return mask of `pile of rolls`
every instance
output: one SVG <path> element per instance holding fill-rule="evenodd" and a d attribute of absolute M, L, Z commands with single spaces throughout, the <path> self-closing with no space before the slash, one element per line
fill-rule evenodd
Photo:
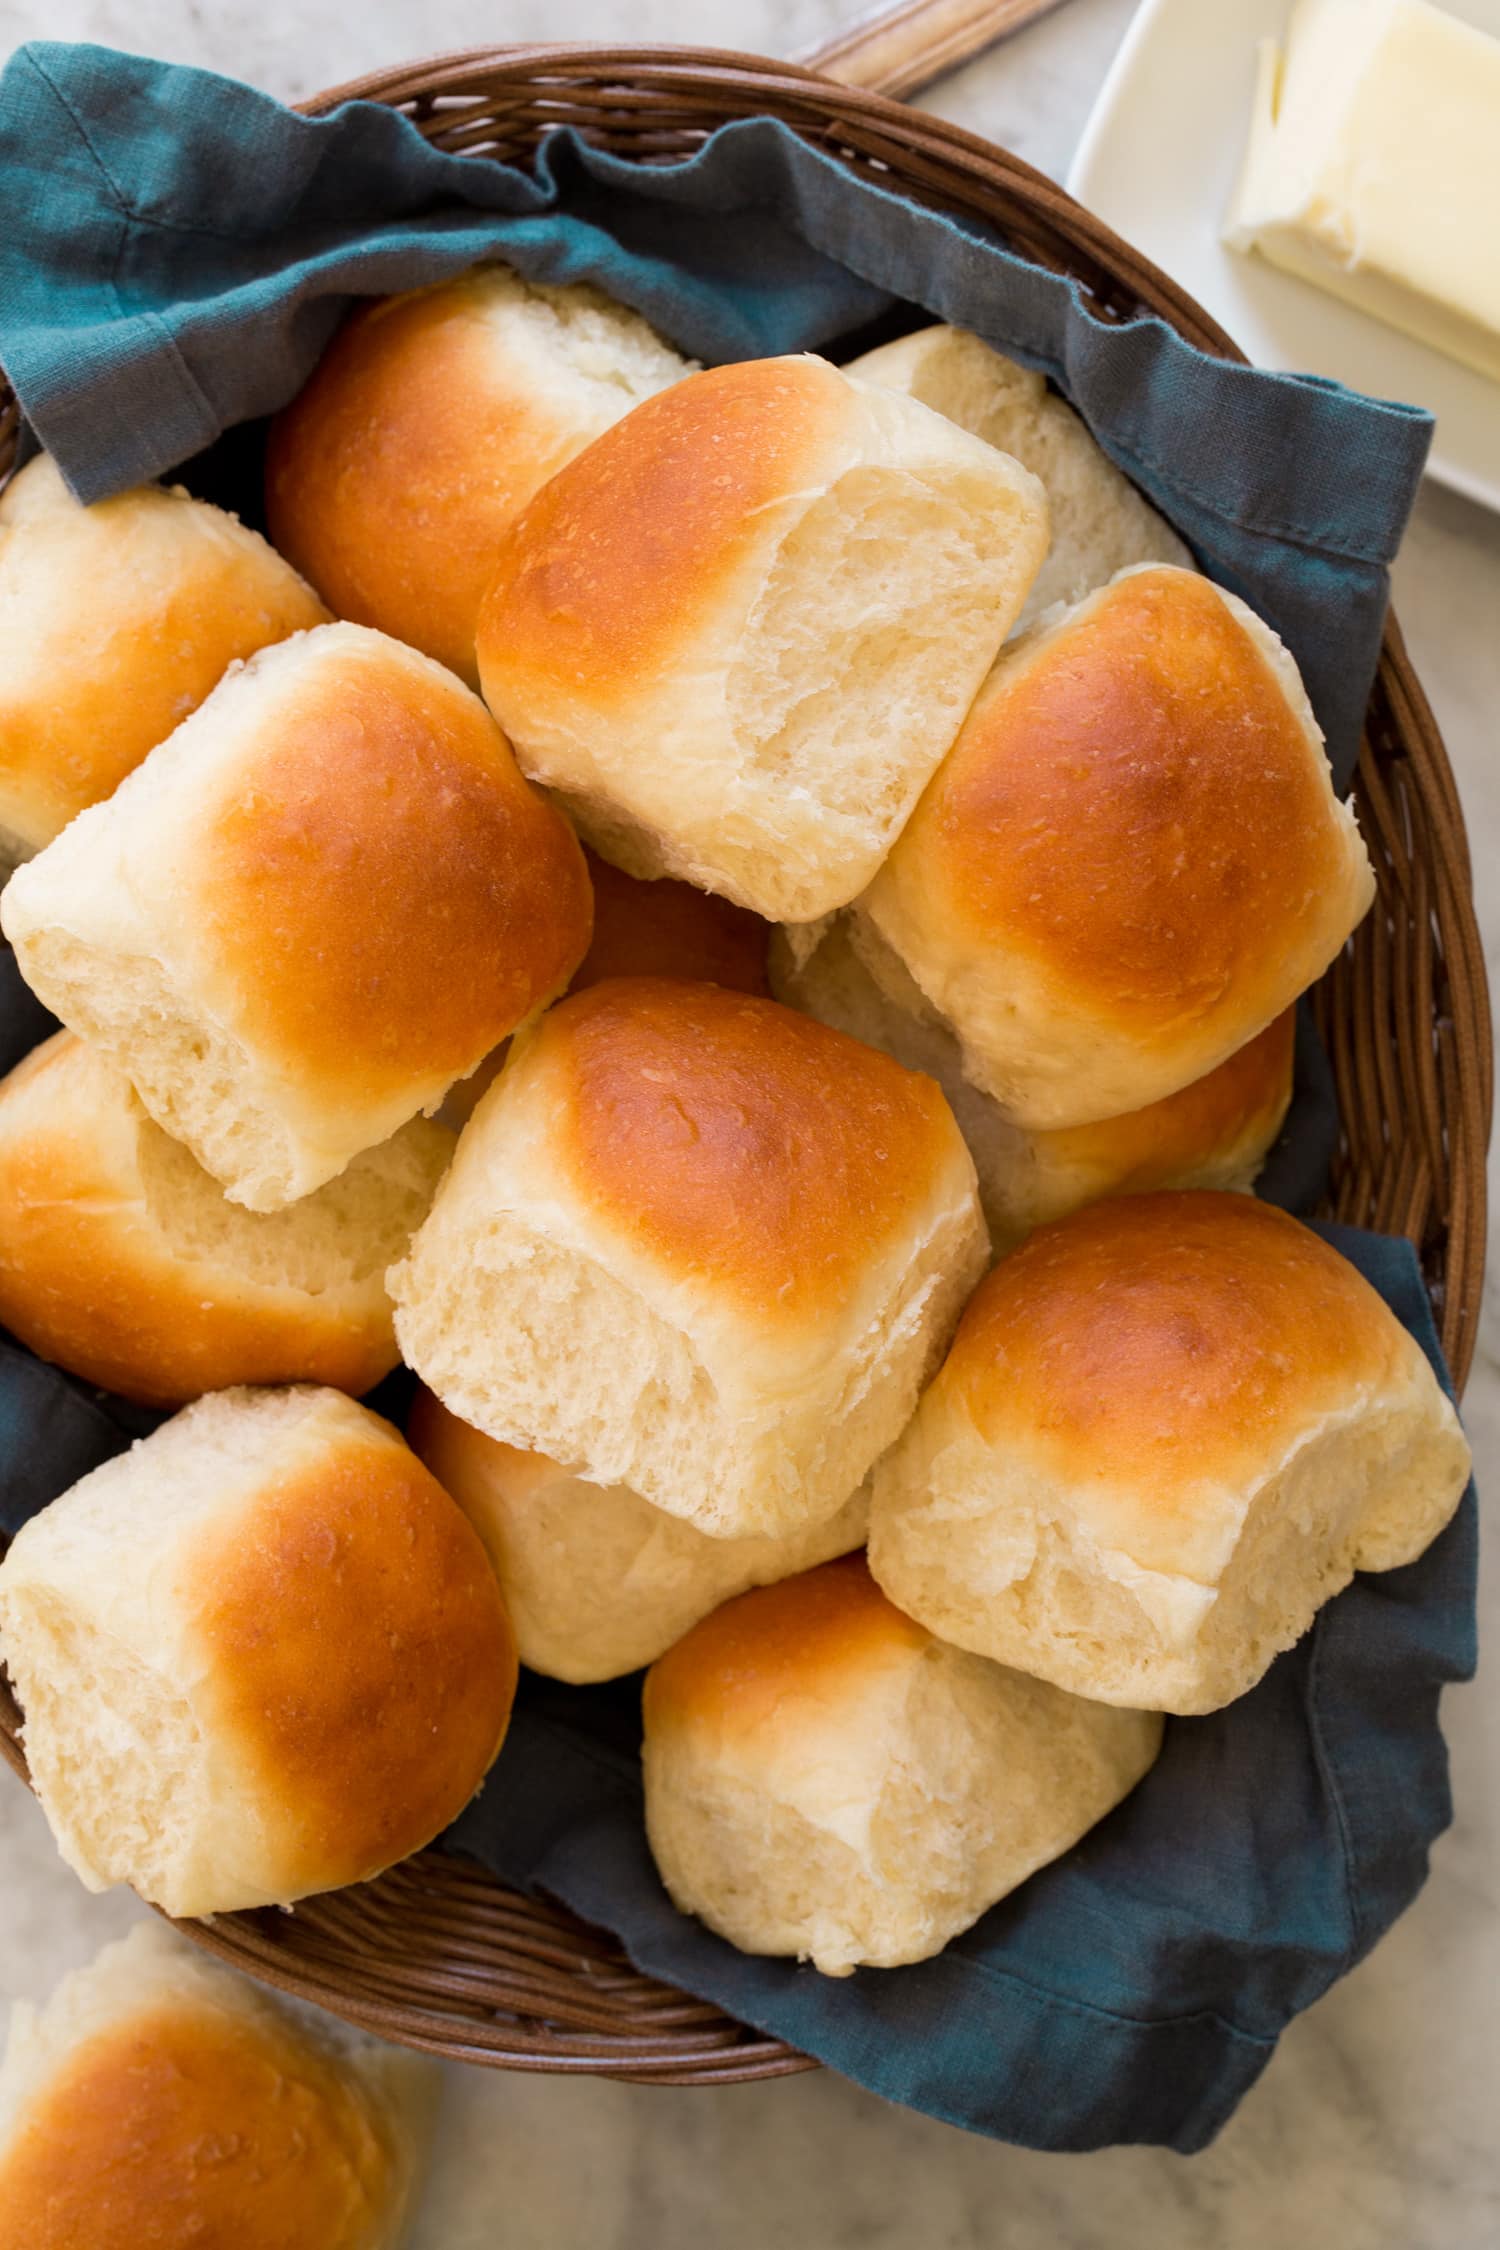
<path fill-rule="evenodd" d="M 264 538 L 184 491 L 146 490 L 82 509 L 44 457 L 0 497 L 0 922 L 24 977 L 64 1027 L 0 1084 L 0 1323 L 44 1359 L 169 1417 L 30 1521 L 0 1567 L 0 1648 L 22 1705 L 31 1774 L 64 1856 L 91 1887 L 124 1881 L 177 1917 L 278 1902 L 368 1878 L 437 1835 L 479 1787 L 503 1743 L 519 1664 L 582 1685 L 642 1669 L 646 1825 L 671 1897 L 736 1945 L 842 1973 L 925 1958 L 1103 1818 L 1151 1767 L 1165 1722 L 1243 1695 L 1353 1574 L 1412 1560 L 1452 1515 L 1469 1470 L 1460 1427 L 1417 1346 L 1352 1267 L 1250 1189 L 1291 1097 L 1293 1009 L 1371 905 L 1374 877 L 1292 660 L 1267 624 L 1212 581 L 1043 382 L 957 330 L 927 329 L 842 368 L 810 355 L 699 369 L 594 291 L 529 285 L 500 265 L 358 312 L 270 432 Z M 358 1400 L 401 1361 L 420 1379 L 404 1436 Z"/>

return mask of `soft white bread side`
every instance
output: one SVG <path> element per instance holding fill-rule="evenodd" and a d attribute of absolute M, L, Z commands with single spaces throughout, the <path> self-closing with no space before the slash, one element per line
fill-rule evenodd
<path fill-rule="evenodd" d="M 942 1095 L 933 1083 L 773 1002 L 707 985 L 620 978 L 571 996 L 518 1039 L 506 1067 L 462 1133 L 454 1163 L 405 1262 L 389 1276 L 403 1356 L 458 1417 L 508 1444 L 544 1453 L 600 1485 L 621 1485 L 716 1537 L 782 1536 L 839 1510 L 907 1419 L 988 1256 L 970 1159 Z"/>
<path fill-rule="evenodd" d="M 542 489 L 508 534 L 480 617 L 478 652 L 483 690 L 527 772 L 556 790 L 599 852 L 636 875 L 676 874 L 771 918 L 806 921 L 847 901 L 868 881 L 948 746 L 1040 567 L 1046 544 L 1046 503 L 1039 483 L 1019 466 L 920 405 L 805 356 L 741 363 L 698 374 L 636 408 Z"/>
<path fill-rule="evenodd" d="M 204 1392 L 242 1383 L 324 1382 L 359 1396 L 392 1369 L 398 1356 L 384 1274 L 424 1216 L 455 1144 L 444 1127 L 416 1118 L 384 1145 L 355 1158 L 340 1177 L 282 1212 L 258 1214 L 234 1206 L 192 1156 L 148 1118 L 124 1073 L 67 1031 L 36 1048 L 0 1085 L 0 1323 L 38 1354 L 91 1382 L 153 1406 L 178 1406 Z"/>
<path fill-rule="evenodd" d="M 201 1955 L 158 1924 L 142 1924 L 62 1981 L 42 2009 L 16 2002 L 0 2076 L 0 2200 L 7 2250 L 144 2250 L 144 2245 L 233 2245 L 233 2250 L 396 2250 L 415 2199 L 437 2088 L 432 2064 L 287 2004 Z"/>
<path fill-rule="evenodd" d="M 496 1571 L 524 1665 L 555 1678 L 580 1685 L 615 1678 L 652 1662 L 718 1604 L 750 1588 L 770 1584 L 862 1545 L 868 1528 L 867 1483 L 831 1517 L 783 1536 L 716 1539 L 622 1486 L 599 1487 L 542 1455 L 501 1444 L 462 1422 L 423 1388 L 414 1403 L 407 1432 L 412 1447 L 473 1523 Z"/>
<path fill-rule="evenodd" d="M 566 821 L 522 779 L 505 741 L 477 698 L 432 660 L 362 627 L 332 624 L 264 652 L 232 676 L 100 806 L 93 807 L 11 880 L 0 900 L 0 918 L 28 982 L 63 1021 L 121 1065 L 153 1118 L 250 1210 L 272 1211 L 318 1188 L 420 1111 L 430 1111 L 514 1026 L 563 988 L 589 942 L 589 880 Z"/>
<path fill-rule="evenodd" d="M 1456 1417 L 1418 1345 L 1354 1268 L 1299 1222 L 1248 1197 L 1185 1192 L 1103 1203 L 1037 1233 L 993 1270 L 970 1304 L 947 1360 L 908 1430 L 875 1472 L 870 1565 L 892 1599 L 951 1641 L 1103 1702 L 1195 1714 L 1216 1709 L 1249 1689 L 1358 1570 L 1385 1570 L 1415 1560 L 1450 1519 L 1469 1477 L 1469 1452 Z"/>
<path fill-rule="evenodd" d="M 652 1852 L 673 1901 L 745 1952 L 798 1956 L 831 1976 L 928 1958 L 1038 1869 L 1060 1856 L 1129 1792 L 1155 1759 L 1163 1730 L 1156 1714 L 1110 1710 L 948 1646 L 891 1606 L 857 1555 L 739 1599 L 710 1615 L 648 1673 L 643 1699 L 646 1818 Z"/>
<path fill-rule="evenodd" d="M 902 391 L 1017 460 L 1040 479 L 1046 492 L 1051 522 L 1051 545 L 1016 627 L 1024 632 L 1055 602 L 1073 603 L 1132 563 L 1161 562 L 1191 569 L 1193 556 L 1177 534 L 1112 463 L 1074 410 L 1048 389 L 1044 377 L 999 353 L 972 333 L 950 326 L 933 326 L 882 346 L 848 363 L 846 373 Z"/>
<path fill-rule="evenodd" d="M 46 845 L 81 809 L 102 799 L 208 695 L 228 667 L 262 647 L 327 620 L 321 601 L 267 542 L 229 514 L 178 491 L 146 486 L 86 508 L 72 497 L 54 463 L 45 454 L 30 462 L 0 494 L 0 872 Z"/>
<path fill-rule="evenodd" d="M 1069 1128 L 1029 1130 L 1010 1121 L 996 1102 L 966 1079 L 959 1043 L 873 928 L 846 910 L 815 925 L 778 932 L 771 949 L 771 978 L 776 997 L 936 1078 L 946 1095 L 975 1162 L 982 1206 L 994 1249 L 1001 1255 L 1036 1227 L 1109 1195 L 1191 1186 L 1248 1191 L 1280 1129 L 1292 1095 L 1296 1010 L 1289 1010 L 1205 1078 L 1132 1114 Z"/>
<path fill-rule="evenodd" d="M 1005 651 L 902 836 L 856 907 L 961 1043 L 964 1074 L 1025 1127 L 1052 1129 L 1126 1115 L 1202 1078 L 1267 1027 L 1326 968 L 1374 899 L 1374 877 L 1352 812 L 1335 798 L 1321 737 L 1291 657 L 1247 606 L 1195 573 L 1151 565 L 1131 571 Z"/>
<path fill-rule="evenodd" d="M 474 631 L 503 533 L 538 488 L 633 405 L 686 375 L 692 366 L 661 341 L 641 318 L 588 286 L 531 284 L 504 265 L 489 264 L 421 290 L 377 301 L 351 314 L 298 397 L 274 420 L 267 447 L 266 506 L 272 535 L 342 617 L 378 628 L 438 659 L 477 687 Z"/>
<path fill-rule="evenodd" d="M 390 1426 L 335 1390 L 308 1388 L 212 1393 L 85 1478 L 20 1529 L 0 1569 L 0 1649 L 22 1706 L 30 1775 L 63 1856 L 90 1890 L 124 1881 L 177 1918 L 274 1903 L 367 1879 L 430 1841 L 474 1795 L 503 1740 L 517 1673 L 513 1638 L 482 1546 L 462 1514 Z"/>

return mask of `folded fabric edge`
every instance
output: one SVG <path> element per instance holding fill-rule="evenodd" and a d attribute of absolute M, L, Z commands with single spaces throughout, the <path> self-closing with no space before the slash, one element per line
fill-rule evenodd
<path fill-rule="evenodd" d="M 1323 380 L 1242 367 L 1201 352 L 1156 315 L 1109 323 L 1092 310 L 1079 283 L 1032 265 L 985 232 L 857 175 L 774 119 L 755 116 L 721 125 L 691 157 L 649 168 L 589 147 L 571 127 L 560 128 L 541 144 L 532 172 L 512 167 L 515 178 L 540 184 L 556 208 L 556 153 L 563 149 L 587 176 L 646 201 L 675 201 L 684 182 L 734 168 L 739 151 L 774 143 L 786 176 L 754 199 L 803 242 L 869 284 L 942 318 L 963 319 L 966 308 L 950 301 L 941 282 L 924 290 L 930 263 L 912 242 L 871 257 L 843 212 L 808 210 L 796 188 L 815 178 L 834 180 L 881 205 L 893 226 L 935 227 L 955 246 L 981 249 L 1049 290 L 1064 289 L 1092 342 L 1132 340 L 1186 354 L 1217 383 L 1273 385 L 1311 393 L 1392 423 L 1390 442 L 1377 449 L 1375 491 L 1365 490 L 1365 515 L 1386 522 L 1383 533 L 1343 542 L 1327 522 L 1295 517 L 1262 522 L 1254 509 L 1231 512 L 1177 486 L 1172 490 L 1237 533 L 1255 532 L 1381 566 L 1391 559 L 1414 497 L 1432 428 L 1431 417 L 1418 408 L 1368 398 Z M 491 160 L 434 150 L 410 121 L 374 103 L 353 101 L 316 120 L 302 117 L 237 81 L 206 72 L 184 72 L 277 114 L 300 134 L 337 135 L 351 118 L 377 115 L 431 177 L 467 202 L 475 168 Z M 31 70 L 86 148 L 88 135 L 57 82 L 57 67 L 74 58 L 92 68 L 118 58 L 107 48 L 35 41 L 19 49 L 8 69 Z M 1098 439 L 1119 463 L 1167 504 L 1171 473 L 1140 430 L 1116 418 L 1113 428 L 1096 427 Z M 1045 372 L 1075 399 L 1078 373 L 1060 353 L 1034 349 L 998 319 L 987 319 L 978 331 L 991 343 Z M 44 442 L 62 446 L 63 426 L 35 395 L 23 352 L 12 372 L 23 406 Z M 112 210 L 129 199 L 91 151 Z M 1308 456 L 1315 464 L 1326 458 L 1327 431 L 1309 433 Z M 745 197 L 721 196 L 722 208 L 744 210 Z M 499 228 L 520 214 L 507 214 L 492 221 Z M 183 66 L 147 64 L 150 69 L 179 70 Z M 206 439 L 188 442 L 178 460 Z M 157 225 L 155 217 L 128 223 Z"/>
<path fill-rule="evenodd" d="M 973 2078 L 978 2098 L 964 2107 L 934 2078 L 912 2082 L 914 2045 L 919 2069 L 920 2042 L 903 2045 L 894 2027 L 870 2018 L 823 2039 L 753 1990 L 759 1972 L 784 1970 L 801 2013 L 810 1997 L 821 2015 L 840 2009 L 843 1981 L 820 1978 L 812 1968 L 739 1957 L 723 1946 L 725 1961 L 716 1977 L 683 1960 L 680 1946 L 724 1945 L 678 1911 L 649 1861 L 638 1784 L 610 1771 L 587 1747 L 533 1716 L 516 1748 L 554 1777 L 567 1764 L 587 1768 L 587 1782 L 598 1793 L 590 1815 L 572 1822 L 550 1838 L 520 1887 L 529 1895 L 553 1899 L 595 1927 L 611 1931 L 636 1969 L 721 2008 L 763 2036 L 784 2038 L 875 2095 L 964 2130 L 1019 2146 L 1082 2154 L 1112 2146 L 1153 2144 L 1192 2155 L 1208 2145 L 1264 2070 L 1278 2038 L 1252 2033 L 1206 2008 L 1155 2020 L 1133 2018 L 1052 1992 L 966 1955 L 942 1954 L 921 1966 L 931 1982 L 951 1987 L 939 2010 L 945 2021 L 960 2021 L 965 1983 L 978 1969 L 987 1983 L 1004 1983 L 1011 2023 L 1006 2052 L 989 2047 Z M 1078 2052 L 1069 2080 L 1075 2094 L 1095 2075 L 1098 2082 L 1071 2106 L 1068 2118 L 1026 2129 L 993 2099 L 1027 2080 L 1032 2058 L 1062 2020 L 1077 2026 Z M 618 1837 L 610 1832 L 610 1817 L 630 1822 L 652 1926 L 618 1934 Z M 482 1849 L 467 1834 L 464 1818 L 439 1841 L 440 1849 L 478 1862 L 508 1882 L 502 1854 Z M 1174 2110 L 1142 2125 L 1134 2089 L 1148 2088 L 1159 2105 Z M 902 1971 L 855 1972 L 861 1980 L 890 1980 L 890 2000 L 898 2000 Z M 1187 2089 L 1181 2102 L 1163 2106 L 1160 2088 Z"/>

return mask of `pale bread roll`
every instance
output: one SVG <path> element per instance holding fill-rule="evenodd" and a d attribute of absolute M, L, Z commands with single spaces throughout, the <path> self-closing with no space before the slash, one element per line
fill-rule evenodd
<path fill-rule="evenodd" d="M 30 461 L 0 494 L 0 874 L 47 844 L 79 811 L 103 798 L 207 696 L 231 664 L 328 617 L 320 600 L 266 541 L 225 512 L 174 490 L 143 486 L 86 508 L 72 497 L 49 456 Z"/>
<path fill-rule="evenodd" d="M 564 987 L 589 941 L 589 885 L 580 850 L 564 819 L 529 787 L 480 701 L 431 660 L 361 627 L 334 624 L 265 651 L 234 675 L 102 805 L 92 809 L 11 879 L 0 901 L 0 919 L 28 982 L 61 1019 L 121 1065 L 154 1118 L 249 1210 L 271 1211 L 314 1191 L 420 1111 L 430 1111 L 514 1026 Z"/>
<path fill-rule="evenodd" d="M 1103 1203 L 1039 1232 L 992 1271 L 969 1305 L 948 1358 L 906 1433 L 875 1472 L 870 1565 L 891 1598 L 952 1642 L 1104 1702 L 1187 1713 L 1212 1711 L 1247 1691 L 1357 1571 L 1390 1569 L 1415 1560 L 1450 1519 L 1469 1477 L 1470 1455 L 1456 1417 L 1416 1342 L 1353 1267 L 1298 1221 L 1249 1197 L 1180 1192 Z"/>
<path fill-rule="evenodd" d="M 626 1487 L 594 1485 L 543 1455 L 505 1445 L 464 1424 L 423 1388 L 415 1400 L 406 1433 L 413 1448 L 474 1524 L 495 1569 L 524 1665 L 553 1678 L 582 1685 L 615 1678 L 651 1663 L 714 1607 L 751 1587 L 770 1584 L 864 1544 L 868 1512 L 867 1483 L 831 1517 L 783 1536 L 718 1539 L 648 1503 Z"/>
<path fill-rule="evenodd" d="M 437 2089 L 433 2064 L 290 2005 L 203 1956 L 159 1925 L 146 1922 L 62 1981 L 43 2008 L 14 2003 L 0 2081 L 0 2203 L 8 2250 L 146 2250 L 146 2246 L 233 2245 L 233 2250 L 396 2250 L 415 2200 Z"/>
<path fill-rule="evenodd" d="M 785 1535 L 839 1510 L 904 1423 L 987 1259 L 971 1161 L 938 1088 L 880 1055 L 768 1000 L 669 980 L 615 979 L 567 999 L 527 1032 L 461 1137 L 454 1162 L 406 1261 L 389 1276 L 403 1357 L 458 1417 L 508 1444 L 545 1453 L 600 1485 L 621 1485 L 717 1538 Z"/>
<path fill-rule="evenodd" d="M 650 975 L 709 982 L 764 996 L 768 991 L 767 955 L 772 933 L 771 925 L 728 900 L 671 878 L 641 879 L 628 875 L 584 848 L 593 895 L 593 929 L 588 950 L 568 986 L 573 992 L 615 976 Z M 449 1094 L 442 1107 L 443 1121 L 457 1128 L 465 1124 L 503 1064 L 509 1045 L 507 1040 Z"/>
<path fill-rule="evenodd" d="M 1352 812 L 1335 798 L 1320 735 L 1291 657 L 1245 605 L 1194 573 L 1149 566 L 1130 571 L 1004 653 L 911 821 L 857 907 L 961 1043 L 964 1074 L 1025 1127 L 1053 1129 L 1129 1114 L 1202 1078 L 1258 1034 L 1325 970 L 1374 899 L 1374 877 Z"/>
<path fill-rule="evenodd" d="M 349 317 L 297 398 L 272 423 L 266 462 L 266 507 L 272 536 L 342 617 L 383 630 L 432 656 L 477 686 L 474 629 L 502 535 L 528 500 L 563 465 L 636 403 L 682 378 L 693 366 L 658 338 L 643 319 L 588 286 L 529 283 L 505 265 L 491 263 L 414 292 L 378 300 Z"/>
<path fill-rule="evenodd" d="M 1163 1729 L 1156 1714 L 1110 1710 L 946 1645 L 886 1600 L 858 1555 L 739 1598 L 709 1616 L 649 1671 L 643 1696 L 646 1820 L 653 1857 L 675 1903 L 745 1952 L 795 1956 L 836 1977 L 861 1966 L 889 1967 L 928 1958 L 1037 1870 L 1060 1856 L 1126 1795 L 1156 1759 Z"/>
<path fill-rule="evenodd" d="M 1024 632 L 1055 602 L 1072 604 L 1132 563 L 1161 562 L 1191 569 L 1193 559 L 1186 545 L 1105 454 L 1077 413 L 1048 388 L 1044 377 L 1012 360 L 963 329 L 942 325 L 920 330 L 848 362 L 846 373 L 902 391 L 1015 459 L 1039 478 L 1047 494 L 1052 543 L 1016 626 Z"/>
<path fill-rule="evenodd" d="M 0 1649 L 21 1703 L 30 1775 L 63 1857 L 91 1891 L 124 1881 L 176 1918 L 277 1903 L 367 1879 L 433 1840 L 476 1792 L 504 1737 L 517 1673 L 514 1642 L 484 1549 L 464 1517 L 390 1426 L 337 1391 L 306 1388 L 212 1393 L 79 1482 L 20 1529 L 0 1567 Z"/>
<path fill-rule="evenodd" d="M 543 488 L 507 536 L 480 618 L 478 649 L 482 688 L 528 773 L 557 791 L 591 844 L 631 874 L 676 874 L 771 918 L 805 921 L 848 901 L 868 882 L 954 736 L 1041 563 L 1047 540 L 1043 490 L 1029 472 L 923 407 L 808 356 L 741 363 L 698 374 L 635 409 Z"/>
<path fill-rule="evenodd" d="M 89 1382 L 150 1405 L 168 1408 L 229 1385 L 315 1381 L 360 1395 L 394 1367 L 398 1357 L 384 1275 L 424 1216 L 454 1146 L 452 1134 L 432 1121 L 414 1119 L 389 1142 L 354 1159 L 339 1178 L 284 1211 L 257 1215 L 229 1203 L 218 1184 L 147 1116 L 128 1080 L 109 1060 L 65 1031 L 35 1049 L 0 1085 L 0 1323 L 35 1352 Z"/>
<path fill-rule="evenodd" d="M 983 1212 L 996 1253 L 1002 1255 L 1036 1227 L 1107 1196 L 1189 1186 L 1249 1191 L 1285 1119 L 1292 1092 L 1296 1010 L 1290 1009 L 1205 1078 L 1124 1117 L 1050 1131 L 1020 1127 L 964 1075 L 960 1045 L 874 930 L 845 911 L 819 924 L 778 932 L 770 955 L 776 997 L 934 1077 L 943 1088 L 975 1163 Z M 879 959 L 879 977 L 867 963 L 871 955 Z"/>

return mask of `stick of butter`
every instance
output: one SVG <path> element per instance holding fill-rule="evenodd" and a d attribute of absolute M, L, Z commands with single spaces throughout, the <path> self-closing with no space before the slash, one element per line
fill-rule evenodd
<path fill-rule="evenodd" d="M 1500 381 L 1500 42 L 1422 0 L 1296 0 L 1283 47 L 1263 43 L 1249 144 L 1224 237 L 1230 247 L 1262 256 Z"/>

